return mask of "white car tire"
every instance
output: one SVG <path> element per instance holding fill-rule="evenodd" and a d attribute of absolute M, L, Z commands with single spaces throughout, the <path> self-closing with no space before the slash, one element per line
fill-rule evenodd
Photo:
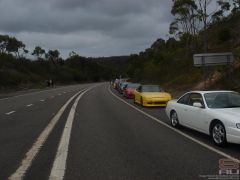
<path fill-rule="evenodd" d="M 227 144 L 226 135 L 226 131 L 224 126 L 222 122 L 221 121 L 218 121 L 214 122 L 214 123 L 211 128 L 211 137 L 215 145 L 216 144 L 218 146 L 225 146 Z"/>
<path fill-rule="evenodd" d="M 172 111 L 170 115 L 171 125 L 176 128 L 179 126 L 179 122 L 178 117 L 176 111 Z"/>

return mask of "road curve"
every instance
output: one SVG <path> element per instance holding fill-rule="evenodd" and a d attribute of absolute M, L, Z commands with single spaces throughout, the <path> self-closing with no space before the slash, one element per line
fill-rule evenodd
<path fill-rule="evenodd" d="M 66 144 L 65 150 L 67 154 L 66 159 L 62 158 L 59 164 L 64 163 L 64 167 L 61 171 L 65 179 L 75 180 L 76 179 L 143 179 L 207 179 L 203 177 L 219 174 L 219 160 L 226 157 L 178 133 L 138 111 L 124 102 L 126 102 L 138 109 L 160 120 L 164 123 L 169 123 L 165 114 L 164 108 L 143 108 L 133 104 L 131 100 L 125 100 L 119 95 L 106 84 L 89 84 L 70 87 L 65 89 L 61 89 L 39 93 L 32 95 L 20 96 L 18 100 L 11 98 L 0 101 L 0 141 L 1 145 L 0 152 L 0 179 L 6 179 L 12 175 L 19 167 L 26 154 L 40 135 L 48 125 L 59 110 L 72 96 L 81 90 L 91 87 L 94 87 L 77 99 L 77 95 L 66 108 L 29 167 L 23 177 L 23 179 L 31 179 L 38 180 L 49 179 L 50 175 L 53 171 L 54 167 L 62 141 Z M 185 128 L 181 128 L 180 131 L 203 143 L 217 151 L 235 158 L 239 157 L 239 145 L 231 145 L 225 149 L 221 148 L 216 148 L 211 142 L 207 136 Z M 72 122 L 72 126 L 68 126 L 69 116 L 73 115 Z M 68 127 L 69 139 L 65 137 L 64 133 Z M 123 103 L 119 98 L 124 100 Z"/>

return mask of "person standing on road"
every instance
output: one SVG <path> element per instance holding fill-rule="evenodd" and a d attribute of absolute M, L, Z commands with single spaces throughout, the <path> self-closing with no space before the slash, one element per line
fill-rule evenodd
<path fill-rule="evenodd" d="M 54 82 L 55 81 L 51 80 L 51 86 L 54 87 Z"/>

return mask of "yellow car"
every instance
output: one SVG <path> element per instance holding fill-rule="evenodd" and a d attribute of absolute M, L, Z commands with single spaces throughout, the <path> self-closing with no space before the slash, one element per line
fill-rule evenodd
<path fill-rule="evenodd" d="M 150 106 L 148 107 L 157 106 L 166 106 L 168 101 L 172 99 L 171 95 L 168 93 L 163 91 L 161 87 L 157 85 L 140 85 L 134 92 L 134 102 L 137 103 L 141 104 L 143 106 Z"/>

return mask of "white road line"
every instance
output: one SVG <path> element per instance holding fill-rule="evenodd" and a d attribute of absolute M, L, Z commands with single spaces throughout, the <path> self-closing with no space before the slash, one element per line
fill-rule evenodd
<path fill-rule="evenodd" d="M 42 90 L 34 92 L 32 92 L 24 94 L 14 96 L 0 99 L 0 101 L 9 99 L 16 98 L 20 97 L 25 96 L 36 94 L 38 94 L 44 92 L 54 91 L 61 90 L 61 89 L 65 90 L 72 87 L 76 87 L 80 85 L 71 85 L 72 86 L 57 87 L 59 88 L 50 89 Z"/>
<path fill-rule="evenodd" d="M 161 119 L 156 118 L 149 114 L 141 110 L 129 103 L 122 99 L 116 95 L 111 91 L 110 87 L 109 86 L 108 90 L 111 94 L 119 100 L 128 105 L 134 109 L 148 117 L 162 125 L 172 130 L 188 139 L 206 148 L 211 151 L 216 153 L 226 158 L 233 160 L 235 162 L 240 163 L 240 160 L 232 156 L 217 149 L 211 146 L 210 146 L 203 142 L 196 139 L 185 133 L 181 132 L 181 131 L 176 129 L 160 120 Z"/>
<path fill-rule="evenodd" d="M 11 111 L 9 112 L 4 114 L 9 115 L 10 115 L 16 112 L 17 111 Z"/>
<path fill-rule="evenodd" d="M 10 98 L 3 98 L 1 99 L 0 100 L 6 100 Z"/>
<path fill-rule="evenodd" d="M 40 100 L 40 102 L 44 102 L 46 100 L 41 99 L 43 100 Z"/>
<path fill-rule="evenodd" d="M 58 148 L 54 162 L 49 178 L 49 180 L 62 180 L 64 177 L 65 172 L 66 168 L 66 162 L 68 154 L 69 143 L 71 134 L 72 126 L 74 119 L 76 111 L 77 105 L 79 101 L 85 93 L 92 89 L 93 88 L 89 88 L 89 89 L 79 95 L 77 99 L 75 101 L 71 109 L 65 125 Z"/>
<path fill-rule="evenodd" d="M 32 104 L 29 104 L 25 106 L 30 107 L 34 105 Z"/>
<path fill-rule="evenodd" d="M 61 108 L 58 112 L 53 118 L 47 126 L 42 132 L 34 143 L 30 150 L 25 154 L 24 158 L 21 163 L 17 170 L 7 179 L 12 180 L 19 180 L 23 179 L 24 176 L 27 171 L 31 165 L 34 159 L 39 152 L 41 148 L 45 142 L 49 135 L 52 131 L 62 115 L 65 110 L 72 100 L 78 95 L 84 91 L 85 91 L 85 89 L 80 91 L 70 98 Z"/>

